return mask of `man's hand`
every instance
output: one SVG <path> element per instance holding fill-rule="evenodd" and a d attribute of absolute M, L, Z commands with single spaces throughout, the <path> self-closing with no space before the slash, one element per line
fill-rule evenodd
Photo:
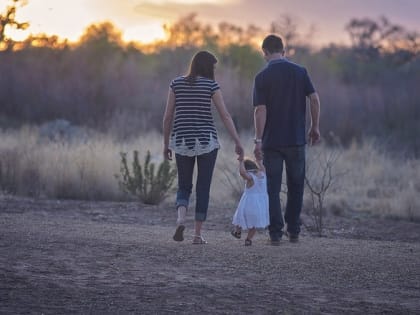
<path fill-rule="evenodd" d="M 256 143 L 254 149 L 254 155 L 256 160 L 262 160 L 263 158 L 262 143 L 258 142 L 260 143 Z"/>
<path fill-rule="evenodd" d="M 315 127 L 311 127 L 308 134 L 309 141 L 309 145 L 314 145 L 320 142 L 320 133 L 319 128 Z"/>

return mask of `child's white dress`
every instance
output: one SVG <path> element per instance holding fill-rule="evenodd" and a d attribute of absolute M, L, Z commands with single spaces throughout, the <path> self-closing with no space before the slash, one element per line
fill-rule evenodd
<path fill-rule="evenodd" d="M 250 172 L 247 173 L 253 178 L 254 184 L 249 188 L 245 187 L 232 221 L 235 226 L 239 226 L 243 229 L 258 228 L 266 228 L 269 224 L 269 210 L 268 205 L 267 182 L 265 172 L 260 172 L 258 176 Z"/>

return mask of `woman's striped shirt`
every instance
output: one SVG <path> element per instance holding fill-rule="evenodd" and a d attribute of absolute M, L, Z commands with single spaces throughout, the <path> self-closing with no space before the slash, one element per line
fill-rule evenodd
<path fill-rule="evenodd" d="M 189 156 L 194 156 L 204 154 L 212 151 L 220 147 L 214 122 L 211 110 L 211 99 L 215 91 L 219 89 L 218 83 L 213 80 L 198 76 L 193 82 L 187 81 L 185 75 L 174 79 L 170 85 L 175 95 L 175 112 L 174 123 L 169 147 L 177 154 Z"/>

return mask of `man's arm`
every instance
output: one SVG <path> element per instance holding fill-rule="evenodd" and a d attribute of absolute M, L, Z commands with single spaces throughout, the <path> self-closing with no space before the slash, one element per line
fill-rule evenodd
<path fill-rule="evenodd" d="M 254 117 L 255 139 L 255 143 L 254 154 L 257 160 L 261 160 L 263 158 L 262 155 L 262 138 L 266 122 L 266 106 L 264 105 L 257 105 L 255 108 L 254 113 Z"/>
<path fill-rule="evenodd" d="M 320 102 L 318 94 L 315 92 L 309 95 L 310 105 L 310 113 L 311 123 L 308 136 L 309 136 L 309 145 L 313 145 L 319 142 L 320 140 L 319 122 L 320 112 Z"/>

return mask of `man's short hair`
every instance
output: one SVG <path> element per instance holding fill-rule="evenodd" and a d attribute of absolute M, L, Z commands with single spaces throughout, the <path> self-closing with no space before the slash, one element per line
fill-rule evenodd
<path fill-rule="evenodd" d="M 271 34 L 271 35 L 266 36 L 262 44 L 262 49 L 267 51 L 267 52 L 271 54 L 274 53 L 280 53 L 284 51 L 284 49 L 283 40 L 279 36 Z"/>

